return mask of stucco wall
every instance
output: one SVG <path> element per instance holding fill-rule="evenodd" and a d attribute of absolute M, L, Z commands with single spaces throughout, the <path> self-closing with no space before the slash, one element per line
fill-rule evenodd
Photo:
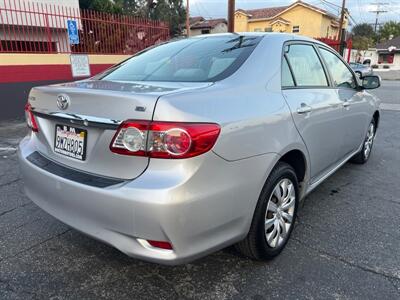
<path fill-rule="evenodd" d="M 224 33 L 228 31 L 227 24 L 223 23 L 219 23 L 218 25 L 214 27 L 211 31 L 211 33 Z"/>
<path fill-rule="evenodd" d="M 316 37 L 325 37 L 332 38 L 336 39 L 338 36 L 338 27 L 333 27 L 331 24 L 331 19 L 325 16 L 322 17 L 320 32 L 320 35 Z M 329 27 L 329 31 L 327 30 Z"/>
<path fill-rule="evenodd" d="M 18 54 L 4 53 L 0 55 L 0 105 L 4 108 L 0 110 L 0 120 L 24 117 L 24 106 L 27 100 L 28 93 L 32 87 L 37 86 L 77 80 L 83 78 L 73 78 L 70 63 L 70 58 L 68 54 Z M 92 76 L 129 57 L 126 55 L 89 55 L 89 59 L 91 74 Z"/>
<path fill-rule="evenodd" d="M 239 32 L 244 32 L 251 31 L 248 29 L 248 25 L 247 23 L 248 17 L 243 14 L 239 12 L 237 12 L 235 13 L 234 26 L 234 31 Z"/>
<path fill-rule="evenodd" d="M 27 37 L 28 32 L 13 30 L 13 25 L 6 29 L 4 28 L 0 28 L 0 40 L 13 42 L 16 41 L 28 41 L 25 43 L 23 42 L 20 44 L 23 46 L 27 43 L 32 42 L 41 42 L 48 43 L 48 37 L 47 33 L 44 29 L 40 30 L 36 30 L 29 31 L 29 40 Z M 55 49 L 52 50 L 55 52 L 70 52 L 70 46 L 68 42 L 68 35 L 66 30 L 54 30 L 51 34 L 51 42 L 55 44 Z M 40 52 L 40 48 L 38 48 L 37 51 Z"/>
<path fill-rule="evenodd" d="M 227 32 L 227 25 L 224 23 L 220 23 L 212 29 L 211 28 L 210 33 L 223 33 Z M 202 29 L 191 29 L 190 32 L 191 36 L 201 35 L 202 33 Z"/>
<path fill-rule="evenodd" d="M 45 27 L 48 24 L 52 28 L 61 28 L 66 29 L 67 25 L 66 21 L 61 23 L 59 19 L 50 16 L 46 17 L 42 12 L 50 12 L 60 10 L 59 14 L 68 12 L 68 14 L 79 17 L 80 12 L 79 9 L 79 0 L 26 0 L 18 1 L 7 0 L 3 1 L 0 1 L 0 8 L 4 9 L 0 11 L 0 24 L 8 24 Z M 40 14 L 34 14 L 28 15 L 24 12 L 19 12 L 21 11 L 40 12 Z M 6 11 L 4 8 L 14 10 L 12 11 Z"/>
<path fill-rule="evenodd" d="M 266 29 L 264 28 L 270 27 L 270 22 L 268 21 L 262 20 L 264 21 L 252 21 L 248 23 L 248 31 L 252 32 L 260 30 L 263 31 Z"/>
<path fill-rule="evenodd" d="M 305 35 L 311 37 L 321 37 L 321 29 L 322 15 L 316 11 L 306 8 L 302 6 L 297 6 L 280 15 L 282 18 L 287 20 L 291 22 L 289 27 L 289 32 L 293 32 L 292 31 L 293 26 L 299 26 L 300 30 L 298 34 Z"/>

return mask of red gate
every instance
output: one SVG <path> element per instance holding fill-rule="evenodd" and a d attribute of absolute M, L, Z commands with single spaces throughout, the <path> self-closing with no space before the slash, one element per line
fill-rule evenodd
<path fill-rule="evenodd" d="M 340 45 L 341 45 L 340 41 L 336 39 L 326 38 L 315 38 L 318 40 L 328 45 L 334 49 L 338 52 L 340 52 Z M 353 39 L 349 38 L 345 41 L 344 42 L 344 48 L 348 49 L 347 50 L 347 62 L 351 61 L 350 60 L 350 55 L 352 47 L 352 40 Z"/>
<path fill-rule="evenodd" d="M 133 54 L 145 48 L 169 39 L 169 27 L 167 23 L 160 21 L 140 18 L 128 15 L 111 14 L 62 6 L 58 4 L 46 4 L 21 0 L 5 0 L 0 9 L 0 52 L 17 53 L 77 53 L 100 54 Z M 69 20 L 76 22 L 79 38 L 79 43 L 75 45 L 70 44 L 66 26 Z"/>

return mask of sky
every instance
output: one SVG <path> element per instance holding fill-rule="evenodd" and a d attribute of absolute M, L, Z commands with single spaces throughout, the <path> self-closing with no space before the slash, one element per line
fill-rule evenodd
<path fill-rule="evenodd" d="M 379 23 L 391 20 L 400 22 L 400 0 L 347 0 L 346 5 L 353 19 L 352 25 L 365 22 L 370 23 L 375 23 L 375 13 L 368 12 L 371 10 L 376 10 L 377 6 L 372 4 L 379 2 L 386 3 L 379 8 L 388 12 L 379 14 Z M 190 14 L 192 16 L 202 16 L 206 18 L 226 18 L 227 8 L 227 0 L 189 0 Z M 288 5 L 296 1 L 294 0 L 236 0 L 236 9 L 249 9 Z M 303 1 L 329 11 L 334 14 L 338 15 L 342 0 L 303 0 Z"/>

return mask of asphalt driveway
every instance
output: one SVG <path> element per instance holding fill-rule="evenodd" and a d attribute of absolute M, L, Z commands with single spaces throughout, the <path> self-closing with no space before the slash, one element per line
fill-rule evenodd
<path fill-rule="evenodd" d="M 168 267 L 142 262 L 128 257 L 111 247 L 96 241 L 63 224 L 41 210 L 24 196 L 14 148 L 18 141 L 25 133 L 25 125 L 17 121 L 0 123 L 0 299 L 158 299 L 231 299 L 309 298 L 313 299 L 400 299 L 400 98 L 400 82 L 394 85 L 385 83 L 378 92 L 387 104 L 395 104 L 382 112 L 381 122 L 370 162 L 363 166 L 347 164 L 309 195 L 303 203 L 293 235 L 282 255 L 270 262 L 255 262 L 239 256 L 233 249 L 229 248 L 189 264 L 176 267 Z"/>

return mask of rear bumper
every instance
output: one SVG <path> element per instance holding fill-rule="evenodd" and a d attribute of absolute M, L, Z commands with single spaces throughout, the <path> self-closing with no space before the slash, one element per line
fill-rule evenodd
<path fill-rule="evenodd" d="M 258 197 L 265 180 L 277 158 L 277 154 L 268 154 L 229 163 L 211 152 L 201 156 L 185 160 L 163 160 L 152 159 L 147 170 L 137 179 L 103 188 L 90 186 L 55 175 L 31 163 L 26 158 L 36 150 L 31 139 L 27 137 L 21 142 L 18 153 L 27 196 L 40 207 L 63 222 L 93 237 L 111 245 L 130 256 L 153 262 L 173 265 L 187 262 L 222 248 L 242 239 L 247 234 Z M 171 241 L 174 250 L 164 250 L 153 248 L 142 240 Z"/>

